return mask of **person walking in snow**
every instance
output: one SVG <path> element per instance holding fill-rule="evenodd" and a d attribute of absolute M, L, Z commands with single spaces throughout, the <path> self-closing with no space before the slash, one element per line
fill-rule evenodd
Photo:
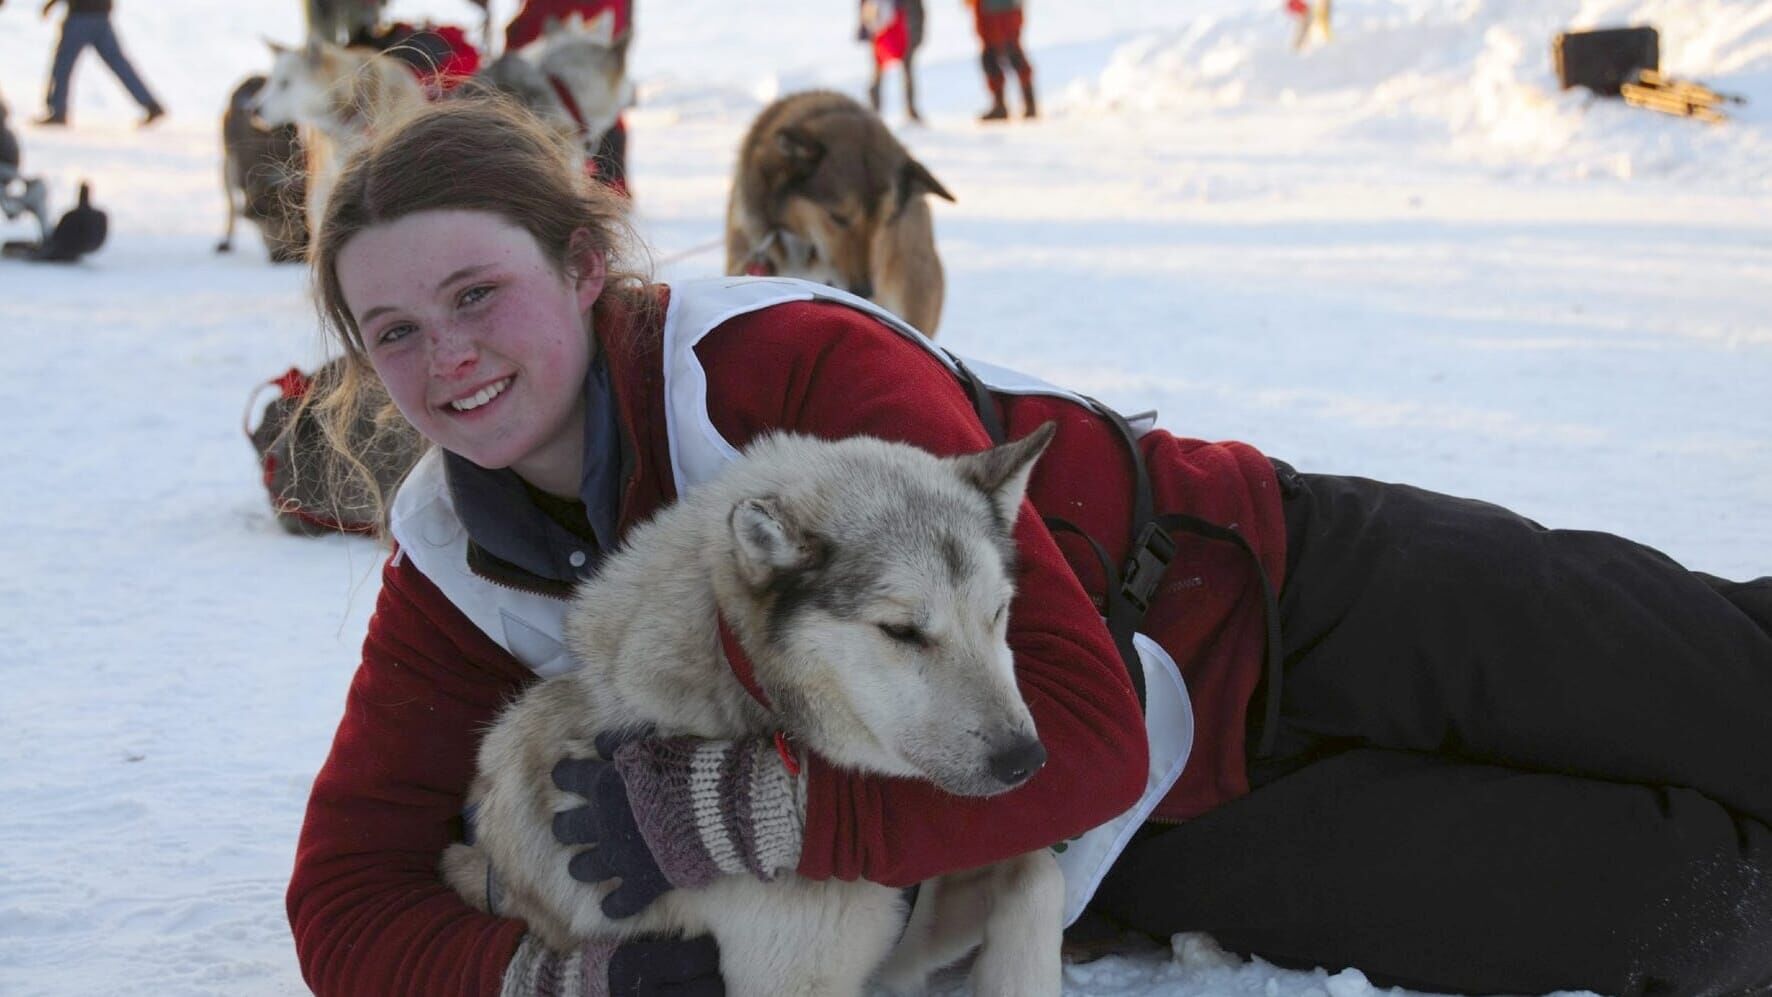
<path fill-rule="evenodd" d="M 903 77 L 906 112 L 911 121 L 921 121 L 915 98 L 914 56 L 924 37 L 924 9 L 922 0 L 860 0 L 858 39 L 870 43 L 872 58 L 872 77 L 868 91 L 871 108 L 878 114 L 881 109 L 883 74 L 894 64 L 900 65 Z"/>
<path fill-rule="evenodd" d="M 1287 13 L 1295 19 L 1296 23 L 1293 45 L 1295 50 L 1302 50 L 1314 33 L 1325 43 L 1332 39 L 1331 17 L 1332 13 L 1332 0 L 1286 0 L 1285 7 Z"/>
<path fill-rule="evenodd" d="M 1772 577 L 1740 583 L 1690 571 L 1654 550 L 1610 534 L 1550 529 L 1494 505 L 1362 478 L 1302 472 L 1243 443 L 1199 441 L 1128 421 L 1088 397 L 997 369 L 975 371 L 891 316 L 823 285 L 767 278 L 660 284 L 624 264 L 625 205 L 574 170 L 556 135 L 526 112 L 464 100 L 431 106 L 351 161 L 334 190 L 312 259 L 319 304 L 348 368 L 336 413 L 373 386 L 436 448 L 399 490 L 380 595 L 330 756 L 314 782 L 286 900 L 305 979 L 318 994 L 720 994 L 718 949 L 709 938 L 653 938 L 553 952 L 517 922 L 474 911 L 439 879 L 439 856 L 463 831 L 460 813 L 487 723 L 558 654 L 560 604 L 628 531 L 694 483 L 685 454 L 731 453 L 767 432 L 888 437 L 943 455 L 973 453 L 1057 421 L 1012 529 L 1019 565 L 1006 627 L 1018 679 L 1049 759 L 1019 788 L 988 798 L 954 797 L 918 780 L 861 775 L 773 742 L 641 738 L 607 761 L 562 758 L 554 781 L 587 801 L 555 815 L 561 842 L 598 851 L 586 882 L 614 875 L 635 904 L 722 875 L 863 878 L 896 888 L 1045 847 L 1059 848 L 1079 934 L 1209 932 L 1228 948 L 1290 966 L 1360 967 L 1377 984 L 1492 994 L 1586 988 L 1619 995 L 1743 993 L 1772 981 Z M 697 808 L 679 791 L 695 771 L 718 805 Z"/>
<path fill-rule="evenodd" d="M 111 22 L 112 0 L 46 0 L 41 9 L 42 16 L 48 17 L 57 4 L 65 4 L 67 8 L 53 60 L 46 100 L 47 111 L 35 124 L 46 126 L 64 126 L 68 124 L 73 69 L 80 54 L 89 46 L 97 53 L 145 113 L 140 123 L 144 127 L 153 124 L 165 115 L 165 109 L 143 82 L 124 52 Z"/>
<path fill-rule="evenodd" d="M 1032 67 L 1023 51 L 1020 39 L 1023 23 L 1023 0 L 966 0 L 973 9 L 975 28 L 981 43 L 981 64 L 992 104 L 981 116 L 982 121 L 1000 121 L 1010 117 L 1005 100 L 1005 65 L 1016 74 L 1020 87 L 1024 117 L 1034 118 L 1037 114 Z"/>

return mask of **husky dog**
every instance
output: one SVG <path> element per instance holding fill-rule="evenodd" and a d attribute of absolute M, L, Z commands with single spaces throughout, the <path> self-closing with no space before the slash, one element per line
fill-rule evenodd
<path fill-rule="evenodd" d="M 424 105 L 427 97 L 414 74 L 399 59 L 363 48 L 346 49 L 312 37 L 302 48 L 289 48 L 267 40 L 274 56 L 273 69 L 254 106 L 258 116 L 270 126 L 299 125 L 306 156 L 308 231 L 317 234 L 327 196 L 343 163 L 367 142 L 376 130 L 383 129 Z"/>
<path fill-rule="evenodd" d="M 587 22 L 575 14 L 557 24 L 546 24 L 542 37 L 525 50 L 578 126 L 587 150 L 594 151 L 605 133 L 612 127 L 622 111 L 633 103 L 632 86 L 627 76 L 627 53 L 632 32 L 614 37 L 612 12 L 606 10 Z"/>
<path fill-rule="evenodd" d="M 302 148 L 295 125 L 269 126 L 255 120 L 253 106 L 268 80 L 262 75 L 252 75 L 240 83 L 232 93 L 222 119 L 223 170 L 222 179 L 228 210 L 226 229 L 215 251 L 231 252 L 236 219 L 243 216 L 257 225 L 273 262 L 301 262 L 305 253 L 308 234 L 304 212 L 305 184 L 301 159 Z"/>
<path fill-rule="evenodd" d="M 582 146 L 587 156 L 593 154 L 624 108 L 632 105 L 632 86 L 627 77 L 626 60 L 631 33 L 614 37 L 612 12 L 604 11 L 587 22 L 576 13 L 564 21 L 548 20 L 539 39 L 517 52 L 506 52 L 475 76 L 480 83 L 509 95 Z"/>
<path fill-rule="evenodd" d="M 936 251 L 927 194 L 955 200 L 942 184 L 896 140 L 875 114 L 848 97 L 827 90 L 788 95 L 765 108 L 755 119 L 740 146 L 726 219 L 726 272 L 790 276 L 821 282 L 875 301 L 931 337 L 937 330 L 944 293 L 943 271 Z"/>
<path fill-rule="evenodd" d="M 871 977 L 892 989 L 917 989 L 928 972 L 986 942 L 973 970 L 976 993 L 1010 995 L 1059 994 L 1063 882 L 1050 851 L 1040 850 L 983 869 L 926 882 L 907 930 L 899 891 L 871 883 L 727 876 L 702 889 L 670 891 L 636 917 L 611 922 L 598 906 L 604 891 L 569 878 L 570 850 L 551 836 L 552 814 L 578 799 L 553 788 L 549 769 L 563 754 L 590 756 L 597 733 L 651 723 L 660 735 L 725 739 L 778 731 L 837 765 L 888 775 L 926 779 L 958 795 L 987 796 L 1014 788 L 1045 760 L 1029 713 L 1018 692 L 1006 639 L 1006 614 L 1012 592 L 1012 525 L 1035 461 L 1056 432 L 1050 422 L 1022 439 L 983 453 L 944 459 L 907 445 L 866 438 L 826 441 L 785 434 L 762 438 L 722 472 L 640 527 L 579 592 L 566 615 L 565 640 L 581 667 L 532 686 L 499 716 L 482 743 L 469 802 L 477 807 L 475 846 L 453 845 L 442 858 L 443 876 L 468 901 L 485 910 L 489 862 L 501 886 L 501 913 L 523 918 L 542 940 L 564 950 L 583 940 L 659 933 L 712 934 L 719 944 L 724 981 L 733 995 L 858 995 Z M 775 711 L 750 698 L 721 651 L 718 620 L 728 623 Z"/>
<path fill-rule="evenodd" d="M 566 137 L 577 138 L 578 126 L 567 111 L 547 79 L 531 61 L 519 52 L 507 51 L 477 71 L 471 79 L 457 90 L 457 95 L 473 97 L 489 92 L 505 95 L 533 113 Z"/>

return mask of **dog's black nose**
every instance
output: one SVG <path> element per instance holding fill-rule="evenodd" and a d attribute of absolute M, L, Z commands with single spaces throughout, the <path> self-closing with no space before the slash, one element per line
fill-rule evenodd
<path fill-rule="evenodd" d="M 1044 765 L 1048 755 L 1042 743 L 1037 738 L 1028 738 L 1017 742 L 1007 749 L 992 755 L 989 759 L 989 766 L 993 777 L 1007 786 L 1016 786 L 1025 781 Z"/>
<path fill-rule="evenodd" d="M 865 299 L 872 299 L 874 295 L 874 287 L 869 280 L 863 279 L 852 284 L 849 290 L 854 294 Z"/>

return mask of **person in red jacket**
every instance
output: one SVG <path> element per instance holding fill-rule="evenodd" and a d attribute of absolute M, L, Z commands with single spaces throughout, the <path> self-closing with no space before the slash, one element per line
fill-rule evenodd
<path fill-rule="evenodd" d="M 868 91 L 870 106 L 877 114 L 881 111 L 883 78 L 887 70 L 895 64 L 900 66 L 903 79 L 906 114 L 911 121 L 921 122 L 916 104 L 914 58 L 923 40 L 925 13 L 922 0 L 862 0 L 859 10 L 858 40 L 870 43 L 872 75 Z"/>
<path fill-rule="evenodd" d="M 980 61 L 992 102 L 991 106 L 980 116 L 982 121 L 1000 121 L 1010 117 L 1005 97 L 1005 65 L 1016 73 L 1022 97 L 1024 117 L 1033 118 L 1037 113 L 1032 67 L 1023 50 L 1020 40 L 1024 17 L 1022 0 L 966 0 L 973 9 L 975 29 L 981 42 Z"/>
<path fill-rule="evenodd" d="M 539 39 L 549 19 L 564 22 L 570 15 L 577 14 L 587 21 L 606 12 L 612 17 L 612 38 L 618 40 L 628 36 L 633 26 L 633 0 L 524 0 L 505 30 L 505 50 L 514 52 Z M 602 137 L 590 160 L 599 179 L 624 195 L 629 193 L 627 166 L 627 134 L 624 116 L 618 116 L 615 123 Z"/>
<path fill-rule="evenodd" d="M 1547 529 L 1495 506 L 1367 479 L 1302 473 L 1241 443 L 1207 443 L 1132 424 L 1085 397 L 948 355 L 891 317 L 815 284 L 772 279 L 657 284 L 622 266 L 623 210 L 573 172 L 545 127 L 518 112 L 465 100 L 432 106 L 349 165 L 336 186 L 313 258 L 321 307 L 352 371 L 339 391 L 380 390 L 435 448 L 398 492 L 390 522 L 396 543 L 332 751 L 314 784 L 287 899 L 298 956 L 316 993 L 529 994 L 722 993 L 712 940 L 660 938 L 553 953 L 511 921 L 473 911 L 439 880 L 439 853 L 465 833 L 459 817 L 480 733 L 501 705 L 536 677 L 571 665 L 547 629 L 569 591 L 631 527 L 674 498 L 694 462 L 773 430 L 885 437 L 953 455 L 1058 422 L 1014 530 L 1020 563 L 1009 633 L 1017 677 L 1050 758 L 1022 787 L 989 799 L 952 798 L 918 781 L 855 775 L 814 756 L 787 760 L 770 743 L 641 738 L 602 761 L 562 758 L 554 780 L 586 801 L 555 816 L 555 835 L 585 849 L 570 866 L 587 883 L 619 877 L 612 916 L 720 875 L 864 878 L 893 887 L 1091 836 L 1133 813 L 1099 880 L 1066 887 L 1090 902 L 1080 928 L 1212 932 L 1226 947 L 1290 965 L 1358 966 L 1376 981 L 1440 990 L 1530 992 L 1582 987 L 1620 994 L 1740 992 L 1772 983 L 1772 733 L 1772 577 L 1740 584 L 1688 571 L 1657 552 L 1611 535 Z M 682 804 L 690 770 L 715 773 L 712 810 Z M 1138 668 L 1120 645 L 1128 615 L 1137 629 Z M 1155 775 L 1180 734 L 1179 772 Z M 1185 687 L 1180 722 L 1163 696 Z"/>

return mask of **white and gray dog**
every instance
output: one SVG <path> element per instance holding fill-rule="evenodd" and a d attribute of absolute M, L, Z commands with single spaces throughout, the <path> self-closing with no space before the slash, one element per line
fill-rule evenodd
<path fill-rule="evenodd" d="M 606 12 L 587 22 L 576 14 L 564 21 L 548 20 L 540 39 L 517 52 L 506 52 L 475 75 L 478 83 L 511 96 L 573 140 L 589 155 L 595 152 L 604 134 L 613 127 L 621 112 L 633 103 L 633 87 L 627 75 L 627 54 L 631 33 L 614 36 L 612 15 Z"/>
<path fill-rule="evenodd" d="M 924 884 L 908 929 L 900 891 L 871 883 L 725 875 L 704 888 L 669 891 L 636 917 L 610 921 L 599 905 L 608 888 L 576 882 L 567 871 L 572 852 L 551 835 L 552 815 L 582 801 L 552 787 L 549 770 L 563 755 L 590 756 L 598 733 L 650 723 L 659 735 L 727 739 L 780 731 L 838 767 L 924 780 L 961 796 L 986 796 L 1010 790 L 1032 772 L 1003 773 L 1004 752 L 1043 755 L 1029 711 L 1018 692 L 1006 637 L 1014 554 L 1011 532 L 1034 464 L 1056 431 L 1051 422 L 1022 439 L 979 454 L 941 459 L 915 447 L 868 438 L 826 441 L 786 434 L 764 437 L 715 477 L 637 529 L 576 596 L 565 621 L 567 643 L 581 667 L 535 684 L 501 714 L 482 742 L 470 803 L 477 807 L 475 846 L 455 845 L 443 856 L 443 876 L 468 901 L 485 910 L 489 861 L 501 885 L 500 912 L 523 918 L 543 941 L 565 951 L 582 941 L 664 933 L 713 934 L 727 988 L 733 995 L 859 995 L 870 981 L 899 992 L 921 990 L 928 973 L 982 946 L 972 969 L 974 993 L 1019 996 L 1060 993 L 1062 875 L 1046 849 Z M 725 618 L 775 709 L 769 712 L 747 693 L 722 654 L 717 619 Z"/>

